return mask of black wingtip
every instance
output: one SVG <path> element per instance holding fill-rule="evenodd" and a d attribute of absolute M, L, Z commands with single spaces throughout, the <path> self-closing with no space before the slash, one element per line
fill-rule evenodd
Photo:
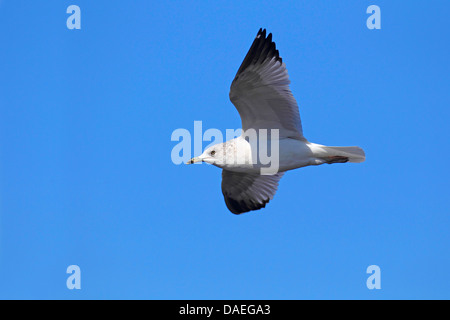
<path fill-rule="evenodd" d="M 272 37 L 272 33 L 269 33 L 266 37 L 266 29 L 260 28 L 252 44 L 237 73 L 235 79 L 249 66 L 253 64 L 262 63 L 268 59 L 275 58 L 278 62 L 282 63 L 282 59 L 279 55 L 279 52 L 276 48 L 275 42 L 273 42 Z"/>
<path fill-rule="evenodd" d="M 260 28 L 257 34 L 256 38 L 262 37 L 261 36 L 265 38 L 266 30 L 267 29 Z"/>
<path fill-rule="evenodd" d="M 257 203 L 253 200 L 249 200 L 249 204 L 244 201 L 235 200 L 224 195 L 225 202 L 227 207 L 230 211 L 232 213 L 236 215 L 239 215 L 247 212 L 259 210 L 266 207 L 266 204 L 269 203 L 270 199 L 269 198 L 264 200 L 263 199 L 263 203 Z"/>

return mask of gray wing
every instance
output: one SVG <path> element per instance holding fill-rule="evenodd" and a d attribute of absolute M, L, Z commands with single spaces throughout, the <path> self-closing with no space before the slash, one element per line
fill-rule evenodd
<path fill-rule="evenodd" d="M 285 172 L 280 172 L 274 175 L 262 175 L 251 173 L 241 173 L 223 170 L 222 175 L 222 192 L 227 206 L 230 211 L 235 214 L 240 214 L 246 212 L 263 208 L 269 201 L 273 199 L 277 189 L 279 181 Z"/>
<path fill-rule="evenodd" d="M 273 40 L 271 32 L 266 38 L 266 30 L 260 29 L 252 45 L 242 63 L 231 85 L 230 92 L 230 99 L 237 109 L 240 115 L 242 123 L 242 128 L 244 131 L 250 128 L 257 129 L 280 129 L 279 133 L 280 137 L 288 137 L 301 140 L 305 140 L 303 136 L 302 127 L 297 103 L 289 87 L 290 82 L 286 67 L 281 58 Z"/>

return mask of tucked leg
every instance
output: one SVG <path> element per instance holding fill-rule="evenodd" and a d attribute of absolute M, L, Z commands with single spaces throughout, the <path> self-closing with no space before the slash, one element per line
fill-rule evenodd
<path fill-rule="evenodd" d="M 324 161 L 328 164 L 339 163 L 345 163 L 349 161 L 349 158 L 344 156 L 330 156 L 325 158 L 324 157 Z"/>

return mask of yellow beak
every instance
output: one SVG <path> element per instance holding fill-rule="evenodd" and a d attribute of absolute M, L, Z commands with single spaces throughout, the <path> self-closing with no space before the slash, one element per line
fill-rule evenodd
<path fill-rule="evenodd" d="M 188 164 L 192 164 L 194 163 L 204 161 L 199 157 L 195 157 L 191 159 L 186 163 Z"/>

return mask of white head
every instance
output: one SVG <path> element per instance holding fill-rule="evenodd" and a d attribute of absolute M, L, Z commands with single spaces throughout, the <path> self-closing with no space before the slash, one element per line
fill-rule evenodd
<path fill-rule="evenodd" d="M 196 157 L 193 158 L 188 161 L 187 164 L 192 164 L 198 162 L 204 162 L 215 165 L 219 167 L 223 167 L 227 161 L 226 157 L 231 155 L 227 152 L 226 153 L 227 149 L 226 143 L 221 143 L 212 146 L 206 149 L 205 150 L 200 156 Z"/>
<path fill-rule="evenodd" d="M 222 143 L 214 145 L 208 148 L 199 156 L 191 159 L 187 164 L 203 161 L 217 166 L 221 168 L 239 167 L 251 165 L 252 158 L 250 144 L 244 139 L 240 137 Z"/>
<path fill-rule="evenodd" d="M 197 162 L 206 162 L 221 168 L 235 168 L 252 167 L 252 154 L 250 144 L 244 139 L 239 137 L 226 142 L 214 145 L 208 148 L 199 156 L 193 158 L 186 163 L 191 164 Z"/>

